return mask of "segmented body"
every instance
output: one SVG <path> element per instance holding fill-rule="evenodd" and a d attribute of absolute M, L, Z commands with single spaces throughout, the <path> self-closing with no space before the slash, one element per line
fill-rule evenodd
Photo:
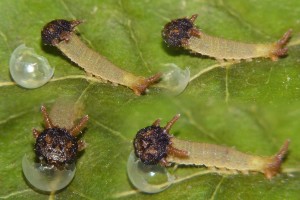
<path fill-rule="evenodd" d="M 81 67 L 88 73 L 101 78 L 117 84 L 125 85 L 131 88 L 133 87 L 135 83 L 144 79 L 143 77 L 136 76 L 117 67 L 114 64 L 98 53 L 89 48 L 75 33 L 71 33 L 68 41 L 62 41 L 56 45 L 66 56 Z"/>
<path fill-rule="evenodd" d="M 52 123 L 54 126 L 64 128 L 68 130 L 74 127 L 76 121 L 83 115 L 84 115 L 85 109 L 84 102 L 79 99 L 75 98 L 71 96 L 69 97 L 63 96 L 55 100 L 55 102 L 52 106 L 51 110 L 49 114 L 49 118 L 51 119 Z"/>
<path fill-rule="evenodd" d="M 198 15 L 193 15 L 189 18 L 182 18 L 173 20 L 165 25 L 161 35 L 168 46 L 179 47 L 183 47 L 188 50 L 215 58 L 218 60 L 242 60 L 240 59 L 250 60 L 254 58 L 262 57 L 269 58 L 274 61 L 278 60 L 278 58 L 287 54 L 288 49 L 285 47 L 289 40 L 291 36 L 292 30 L 288 30 L 282 37 L 279 41 L 273 43 L 261 44 L 251 44 L 235 41 L 227 40 L 225 39 L 207 35 L 195 27 L 194 22 Z"/>
<path fill-rule="evenodd" d="M 168 162 L 187 165 L 203 165 L 207 167 L 212 167 L 228 169 L 232 170 L 245 171 L 253 171 L 264 172 L 266 166 L 271 160 L 270 158 L 253 155 L 247 154 L 228 147 L 212 144 L 201 143 L 181 140 L 173 138 L 171 140 L 173 147 L 189 152 L 188 156 L 184 158 L 180 158 L 171 154 L 166 158 Z"/>
<path fill-rule="evenodd" d="M 201 36 L 199 37 L 192 36 L 188 41 L 188 49 L 198 53 L 219 59 L 231 59 L 235 60 L 248 59 L 262 57 L 266 58 L 270 57 L 270 53 L 275 46 L 272 44 L 249 44 L 225 39 L 207 35 L 208 34 L 201 33 Z"/>

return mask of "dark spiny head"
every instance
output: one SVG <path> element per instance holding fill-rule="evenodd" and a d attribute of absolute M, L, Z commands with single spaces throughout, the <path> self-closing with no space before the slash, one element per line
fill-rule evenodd
<path fill-rule="evenodd" d="M 77 139 L 71 135 L 69 133 L 66 129 L 60 128 L 54 127 L 56 128 L 50 128 L 46 129 L 41 133 L 39 135 L 36 140 L 35 147 L 35 151 L 37 158 L 44 162 L 48 164 L 52 164 L 57 167 L 61 167 L 65 164 L 69 164 L 73 163 L 76 159 L 77 154 L 78 150 L 78 146 Z"/>
<path fill-rule="evenodd" d="M 48 23 L 44 26 L 42 32 L 41 30 L 41 34 L 42 42 L 46 45 L 55 45 L 64 40 L 68 40 L 70 38 L 68 38 L 71 32 L 73 32 L 74 28 L 82 22 L 78 20 L 72 20 L 70 21 L 62 19 L 57 19 Z"/>
<path fill-rule="evenodd" d="M 181 47 L 183 46 L 183 42 L 184 40 L 188 40 L 191 36 L 190 33 L 192 28 L 194 28 L 193 20 L 189 18 L 180 18 L 182 19 L 177 19 L 173 20 L 165 25 L 163 30 L 162 31 L 162 36 L 165 43 L 169 46 L 177 47 Z"/>
<path fill-rule="evenodd" d="M 165 158 L 167 155 L 167 148 L 170 143 L 170 136 L 165 129 L 159 126 L 155 126 L 153 125 L 142 129 L 138 131 L 135 138 L 133 142 L 135 154 L 144 164 L 150 165 L 154 165 L 159 163 L 161 159 Z"/>

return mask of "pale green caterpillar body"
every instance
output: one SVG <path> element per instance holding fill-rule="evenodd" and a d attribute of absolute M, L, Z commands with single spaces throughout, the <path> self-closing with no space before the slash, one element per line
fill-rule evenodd
<path fill-rule="evenodd" d="M 219 59 L 237 60 L 246 59 L 250 59 L 260 57 L 264 57 L 268 58 L 270 55 L 270 50 L 275 46 L 272 44 L 249 44 L 235 41 L 227 40 L 220 38 L 201 33 L 201 40 L 197 37 L 193 36 L 189 39 L 188 43 L 187 48 L 191 49 L 194 52 L 211 57 Z"/>
<path fill-rule="evenodd" d="M 174 137 L 170 139 L 173 147 L 182 151 L 188 152 L 188 156 L 184 157 L 179 157 L 173 154 L 169 154 L 166 159 L 167 162 L 174 163 L 181 165 L 202 165 L 208 167 L 215 167 L 221 169 L 238 170 L 236 171 L 247 172 L 251 171 L 254 172 L 259 172 L 264 173 L 267 178 L 270 178 L 277 174 L 278 172 L 282 157 L 287 151 L 289 143 L 288 139 L 276 155 L 268 157 L 253 155 L 241 152 L 233 148 L 212 144 L 203 143 L 188 141 L 181 140 Z"/>
<path fill-rule="evenodd" d="M 134 84 L 144 79 L 142 77 L 136 76 L 117 67 L 103 56 L 89 48 L 75 33 L 71 33 L 68 41 L 62 41 L 56 45 L 69 59 L 83 68 L 86 72 L 98 77 L 102 78 L 103 80 L 107 80 L 113 83 L 117 83 L 123 85 L 128 85 L 132 87 Z"/>
<path fill-rule="evenodd" d="M 269 58 L 274 61 L 278 60 L 278 58 L 287 54 L 288 49 L 285 47 L 289 40 L 291 36 L 292 30 L 288 30 L 282 37 L 280 40 L 274 43 L 258 44 L 245 43 L 237 41 L 229 40 L 221 38 L 208 35 L 204 33 L 195 27 L 194 22 L 198 15 L 194 15 L 189 18 L 182 18 L 173 20 L 166 24 L 162 32 L 162 36 L 167 45 L 175 47 L 182 47 L 193 52 L 212 57 L 218 60 L 234 60 L 238 61 L 243 59 L 246 60 L 250 60 L 253 58 L 258 58 L 260 57 Z"/>

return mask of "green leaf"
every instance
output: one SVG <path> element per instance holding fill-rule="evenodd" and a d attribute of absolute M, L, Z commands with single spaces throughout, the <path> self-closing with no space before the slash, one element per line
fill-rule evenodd
<path fill-rule="evenodd" d="M 300 181 L 300 124 L 298 120 L 300 116 L 300 69 L 299 59 L 300 47 L 299 22 L 300 4 L 298 0 L 232 1 L 173 1 L 169 0 L 153 1 L 91 1 L 68 0 L 52 1 L 1 0 L 0 5 L 0 129 L 0 199 L 48 199 L 49 195 L 36 192 L 26 182 L 22 174 L 21 160 L 24 154 L 33 151 L 32 127 L 42 129 L 42 118 L 39 108 L 44 103 L 49 110 L 58 97 L 67 96 L 84 102 L 86 108 L 85 112 L 90 118 L 84 138 L 88 146 L 77 162 L 77 171 L 74 179 L 68 187 L 54 196 L 58 199 L 234 199 L 299 199 Z M 137 131 L 161 117 L 163 125 L 177 113 L 181 113 L 181 118 L 170 131 L 177 137 L 187 140 L 225 145 L 252 154 L 268 156 L 276 153 L 286 138 L 290 138 L 291 142 L 289 154 L 282 167 L 283 173 L 269 181 L 261 173 L 251 173 L 249 175 L 218 172 L 202 167 L 179 167 L 175 172 L 176 180 L 172 187 L 158 194 L 148 195 L 136 191 L 127 178 L 126 169 L 127 160 L 132 147 L 132 141 Z M 189 67 L 193 78 L 185 91 L 177 97 L 168 96 L 155 89 L 151 89 L 149 94 L 139 97 L 126 87 L 96 82 L 85 77 L 84 71 L 71 62 L 54 47 L 45 47 L 41 44 L 40 31 L 45 24 L 54 19 L 82 19 L 86 21 L 78 28 L 79 35 L 89 46 L 102 54 L 118 66 L 137 75 L 149 76 L 163 69 L 164 64 L 173 63 L 183 68 Z M 273 62 L 268 59 L 257 59 L 251 62 L 243 62 L 222 69 L 216 60 L 198 55 L 192 55 L 187 51 L 168 48 L 161 39 L 161 28 L 171 19 L 192 15 L 199 14 L 196 24 L 206 33 L 220 37 L 248 42 L 273 42 L 279 39 L 284 32 L 290 28 L 294 31 L 290 44 L 288 57 Z M 37 53 L 47 58 L 52 66 L 56 67 L 54 78 L 43 87 L 31 90 L 22 88 L 14 84 L 10 78 L 8 66 L 11 53 L 18 45 L 23 43 L 35 49 Z M 211 68 L 206 73 L 202 71 Z"/>

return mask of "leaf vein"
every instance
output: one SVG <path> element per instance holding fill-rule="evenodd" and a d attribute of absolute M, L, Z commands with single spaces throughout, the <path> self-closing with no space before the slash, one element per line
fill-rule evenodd
<path fill-rule="evenodd" d="M 218 191 L 219 191 L 220 188 L 225 178 L 225 176 L 222 176 L 222 177 L 217 186 L 216 186 L 214 191 L 210 199 L 211 200 L 215 199 Z"/>
<path fill-rule="evenodd" d="M 0 196 L 0 199 L 6 199 L 19 195 L 21 195 L 28 192 L 33 191 L 30 189 L 26 189 L 24 190 L 13 192 L 4 196 Z"/>

